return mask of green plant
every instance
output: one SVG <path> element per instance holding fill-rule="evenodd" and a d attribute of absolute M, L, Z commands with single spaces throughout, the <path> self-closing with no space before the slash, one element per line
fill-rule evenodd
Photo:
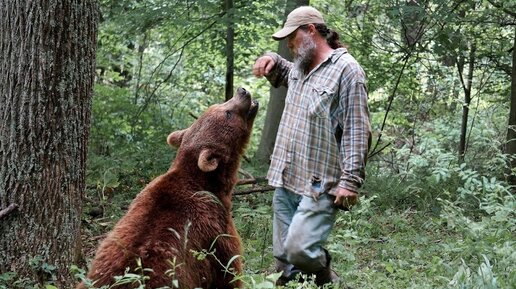
<path fill-rule="evenodd" d="M 452 279 L 449 284 L 451 287 L 449 288 L 456 288 L 487 289 L 492 289 L 501 288 L 497 281 L 497 279 L 494 275 L 489 259 L 483 254 L 484 262 L 480 264 L 476 273 L 471 271 L 471 270 L 466 264 L 463 259 L 457 272 Z"/>
<path fill-rule="evenodd" d="M 19 276 L 16 272 L 5 272 L 0 275 L 0 289 L 58 289 L 55 285 L 56 279 L 56 266 L 44 262 L 44 258 L 41 256 L 34 256 L 33 258 L 29 259 L 28 264 L 31 269 L 33 273 L 32 278 Z"/>
<path fill-rule="evenodd" d="M 230 274 L 233 278 L 233 282 L 241 278 L 241 276 L 236 272 L 232 266 L 233 262 L 238 258 L 242 258 L 242 256 L 238 255 L 233 256 L 228 260 L 226 264 L 222 263 L 222 261 L 216 255 L 216 250 L 214 247 L 219 238 L 236 238 L 238 237 L 227 234 L 219 234 L 213 241 L 208 249 L 202 249 L 201 251 L 191 250 L 191 252 L 196 259 L 200 261 L 204 260 L 208 257 L 213 258 L 223 269 L 223 275 Z"/>

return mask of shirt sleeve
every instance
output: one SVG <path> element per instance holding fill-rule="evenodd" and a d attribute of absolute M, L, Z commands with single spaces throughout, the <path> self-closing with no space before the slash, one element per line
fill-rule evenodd
<path fill-rule="evenodd" d="M 341 187 L 355 192 L 360 188 L 364 181 L 367 156 L 371 141 L 371 129 L 368 105 L 367 104 L 367 91 L 365 81 L 365 74 L 358 64 L 352 65 L 349 70 L 345 70 L 341 80 L 341 85 L 339 105 L 343 112 L 343 118 L 339 120 L 342 131 L 340 154 L 342 173 L 339 185 Z"/>
<path fill-rule="evenodd" d="M 292 63 L 288 61 L 276 53 L 269 52 L 264 54 L 271 57 L 275 60 L 275 65 L 271 71 L 265 76 L 272 86 L 277 88 L 281 86 L 288 87 L 288 76 L 292 67 Z"/>

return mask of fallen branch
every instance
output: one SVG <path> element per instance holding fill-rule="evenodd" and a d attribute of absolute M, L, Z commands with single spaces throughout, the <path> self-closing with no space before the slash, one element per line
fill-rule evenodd
<path fill-rule="evenodd" d="M 18 205 L 14 203 L 13 203 L 6 208 L 1 210 L 0 213 L 0 219 L 1 219 L 5 217 L 12 212 L 18 208 Z"/>
<path fill-rule="evenodd" d="M 97 241 L 101 239 L 103 239 L 108 235 L 106 234 L 100 234 L 102 235 L 94 236 L 90 237 L 89 240 L 92 241 Z"/>
<path fill-rule="evenodd" d="M 236 185 L 238 186 L 241 185 L 248 185 L 253 184 L 264 183 L 268 180 L 264 177 L 256 177 L 258 178 L 254 178 L 242 179 L 238 180 Z"/>
<path fill-rule="evenodd" d="M 242 174 L 243 175 L 247 178 L 250 179 L 254 179 L 254 177 L 248 172 L 247 172 L 241 168 L 239 168 L 238 173 Z"/>
<path fill-rule="evenodd" d="M 275 187 L 268 185 L 261 187 L 255 187 L 247 189 L 235 191 L 233 195 L 248 195 L 254 193 L 261 192 L 265 192 L 274 191 L 275 189 Z"/>

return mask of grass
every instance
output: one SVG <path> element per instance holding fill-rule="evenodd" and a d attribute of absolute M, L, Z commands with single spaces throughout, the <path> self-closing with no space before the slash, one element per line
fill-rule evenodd
<path fill-rule="evenodd" d="M 367 220 L 371 227 L 379 228 L 375 234 L 364 237 L 359 234 L 356 238 L 350 240 L 336 232 L 333 242 L 341 242 L 345 244 L 352 257 L 342 260 L 340 264 L 343 271 L 343 279 L 348 280 L 349 285 L 358 288 L 423 288 L 427 286 L 431 288 L 446 287 L 449 280 L 446 276 L 453 277 L 453 272 L 446 272 L 446 268 L 442 264 L 443 252 L 441 244 L 454 236 L 431 227 L 427 226 L 424 213 L 408 210 L 400 212 L 388 210 L 380 214 L 376 214 Z M 333 253 L 338 256 L 338 252 Z"/>
<path fill-rule="evenodd" d="M 514 258 L 516 254 L 514 248 L 514 238 L 509 235 L 505 235 L 505 240 L 491 240 L 488 232 L 477 240 L 472 240 L 463 226 L 450 225 L 449 219 L 454 217 L 435 212 L 435 204 L 429 204 L 426 209 L 404 208 L 388 208 L 380 198 L 362 198 L 362 203 L 351 212 L 340 212 L 327 246 L 333 256 L 333 266 L 347 285 L 354 288 L 514 288 Z M 270 206 L 272 193 L 258 197 L 253 197 L 253 201 L 239 197 L 235 200 L 235 216 L 245 248 L 246 272 L 251 275 L 266 275 L 271 273 L 273 261 L 271 239 L 272 228 L 270 220 L 272 213 Z M 499 244 L 503 247 L 505 241 L 507 253 L 498 254 L 493 251 Z M 495 277 L 483 276 L 486 272 L 479 272 L 483 264 L 485 271 Z M 250 203 L 254 203 L 254 208 L 248 208 Z M 308 286 L 295 288 L 316 288 Z M 460 275 L 462 271 L 470 273 Z M 489 264 L 489 257 L 494 264 Z"/>

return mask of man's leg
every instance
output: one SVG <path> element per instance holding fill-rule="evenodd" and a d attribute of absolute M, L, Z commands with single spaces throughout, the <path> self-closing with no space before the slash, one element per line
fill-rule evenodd
<path fill-rule="evenodd" d="M 283 188 L 276 188 L 273 199 L 274 216 L 273 225 L 273 254 L 276 259 L 276 268 L 277 272 L 283 271 L 283 273 L 276 285 L 284 285 L 289 281 L 295 278 L 295 275 L 301 271 L 294 269 L 293 265 L 288 263 L 287 258 L 287 254 L 284 247 L 285 242 L 292 219 L 303 196 L 298 195 Z"/>
<path fill-rule="evenodd" d="M 323 247 L 329 236 L 334 224 L 337 210 L 333 205 L 334 197 L 328 194 L 322 193 L 317 200 L 309 197 L 303 196 L 291 222 L 285 242 L 283 243 L 286 254 L 286 261 L 305 272 L 318 274 L 320 272 L 324 272 L 330 270 L 329 266 L 330 260 L 329 254 Z"/>

